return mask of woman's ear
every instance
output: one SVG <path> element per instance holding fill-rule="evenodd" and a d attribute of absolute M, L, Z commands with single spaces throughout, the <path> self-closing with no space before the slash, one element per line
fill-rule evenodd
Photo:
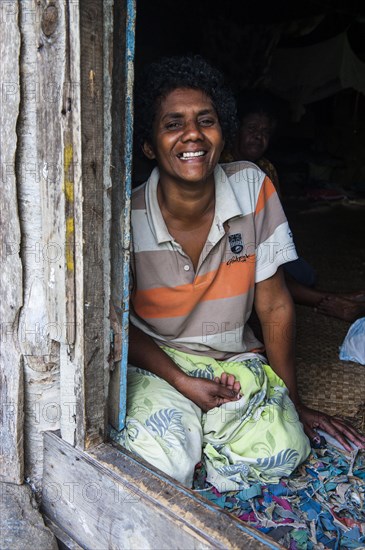
<path fill-rule="evenodd" d="M 152 160 L 156 158 L 152 145 L 149 142 L 145 141 L 142 147 L 143 152 L 148 159 Z"/>

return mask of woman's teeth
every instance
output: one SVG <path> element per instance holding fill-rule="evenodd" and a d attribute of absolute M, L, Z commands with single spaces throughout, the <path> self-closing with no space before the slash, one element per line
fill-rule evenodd
<path fill-rule="evenodd" d="M 180 158 L 184 159 L 188 159 L 190 158 L 203 156 L 205 153 L 205 151 L 198 151 L 194 152 L 185 152 L 181 154 Z"/>

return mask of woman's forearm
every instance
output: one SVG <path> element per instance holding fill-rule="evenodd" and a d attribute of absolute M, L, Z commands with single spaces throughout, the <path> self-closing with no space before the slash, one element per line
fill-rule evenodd
<path fill-rule="evenodd" d="M 263 333 L 265 346 L 269 364 L 275 372 L 283 381 L 288 388 L 290 397 L 295 404 L 300 404 L 297 387 L 295 364 L 295 317 L 289 305 L 285 307 L 276 309 L 266 316 L 263 322 Z"/>
<path fill-rule="evenodd" d="M 300 400 L 298 395 L 296 378 L 295 361 L 295 311 L 293 302 L 285 284 L 282 274 L 278 272 L 271 278 L 256 285 L 256 308 L 262 328 L 265 347 L 269 364 L 278 376 L 283 380 L 287 387 L 291 398 L 294 403 L 300 405 Z"/>
<path fill-rule="evenodd" d="M 128 359 L 129 363 L 137 367 L 142 368 L 151 372 L 162 378 L 174 387 L 177 388 L 182 380 L 187 376 L 153 340 L 152 338 L 130 323 L 129 328 L 129 350 Z"/>

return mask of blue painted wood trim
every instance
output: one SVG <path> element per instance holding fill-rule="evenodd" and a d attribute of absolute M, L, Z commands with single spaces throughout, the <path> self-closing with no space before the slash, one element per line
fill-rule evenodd
<path fill-rule="evenodd" d="M 122 263 L 123 275 L 122 302 L 121 320 L 122 334 L 122 356 L 120 368 L 120 382 L 118 428 L 120 431 L 125 426 L 126 404 L 126 389 L 128 346 L 129 308 L 129 289 L 130 285 L 129 274 L 130 252 L 129 253 L 130 241 L 130 207 L 132 168 L 133 132 L 133 92 L 134 70 L 136 5 L 135 0 L 126 0 L 126 39 L 125 57 L 124 61 L 125 65 L 125 126 L 124 130 L 125 134 L 124 139 L 125 146 L 124 155 L 125 171 L 124 194 L 124 200 L 125 208 L 123 214 L 123 226 L 124 230 L 123 239 L 123 259 Z"/>

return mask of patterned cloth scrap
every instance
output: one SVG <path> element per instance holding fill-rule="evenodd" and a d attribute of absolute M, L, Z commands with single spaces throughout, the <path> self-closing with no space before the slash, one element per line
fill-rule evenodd
<path fill-rule="evenodd" d="M 305 462 L 288 478 L 284 478 L 277 484 L 266 484 L 254 483 L 239 491 L 219 492 L 207 482 L 204 463 L 197 465 L 193 487 L 197 494 L 221 507 L 250 526 L 263 532 L 285 548 L 292 550 L 317 550 L 326 549 L 357 550 L 365 548 L 365 453 L 355 448 L 351 453 L 340 449 L 335 445 L 328 443 L 326 447 L 319 449 L 314 449 Z"/>
<path fill-rule="evenodd" d="M 207 481 L 221 492 L 242 489 L 249 482 L 278 482 L 282 476 L 289 476 L 310 453 L 310 446 L 284 383 L 264 361 L 262 357 L 251 353 L 242 354 L 228 361 L 219 361 L 210 357 L 198 356 L 163 347 L 164 351 L 183 371 L 191 376 L 214 380 L 224 372 L 234 375 L 241 385 L 241 398 L 203 413 L 200 408 L 161 378 L 147 371 L 132 366 L 128 366 L 128 384 L 126 428 L 120 432 L 112 430 L 111 437 L 155 466 L 187 486 L 192 487 L 195 465 L 202 460 L 202 449 L 207 471 Z"/>

